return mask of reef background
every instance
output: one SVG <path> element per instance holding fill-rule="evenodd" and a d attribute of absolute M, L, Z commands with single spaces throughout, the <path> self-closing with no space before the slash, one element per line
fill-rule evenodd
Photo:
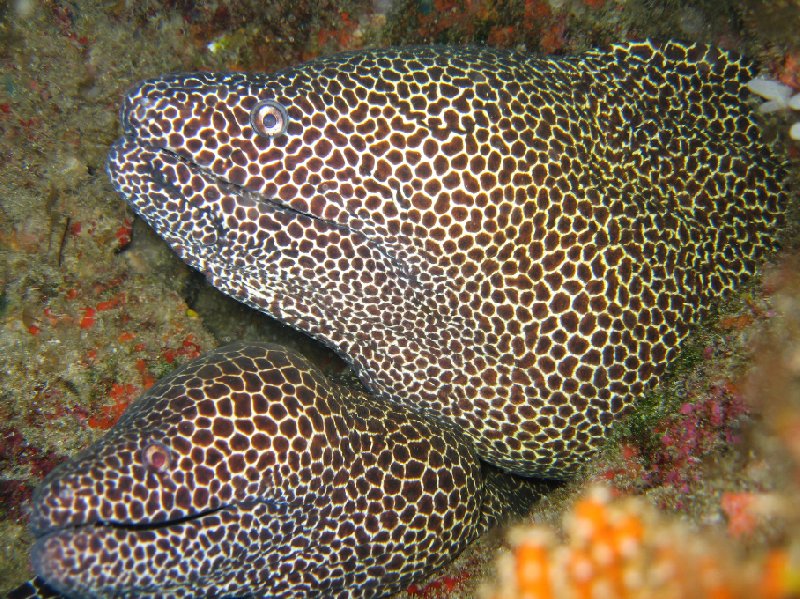
<path fill-rule="evenodd" d="M 204 70 L 270 71 L 339 50 L 407 43 L 486 44 L 548 54 L 568 54 L 618 41 L 648 37 L 708 42 L 752 56 L 769 75 L 800 89 L 800 0 L 687 1 L 665 0 L 293 0 L 261 1 L 125 0 L 13 0 L 0 4 L 0 444 L 0 594 L 30 577 L 25 506 L 36 483 L 57 463 L 103 435 L 130 402 L 159 377 L 210 348 L 238 339 L 270 340 L 293 346 L 334 376 L 349 376 L 341 360 L 301 335 L 220 295 L 178 259 L 115 195 L 103 169 L 107 148 L 119 134 L 117 111 L 124 90 L 138 80 L 171 71 Z M 795 593 L 800 593 L 800 508 L 796 499 L 800 481 L 800 291 L 797 214 L 793 212 L 784 255 L 688 341 L 665 384 L 642 399 L 638 415 L 621 426 L 608 449 L 582 478 L 542 501 L 528 521 L 558 527 L 561 516 L 589 484 L 602 482 L 617 494 L 638 495 L 700 537 L 732 547 L 744 565 L 779 547 L 794 560 Z M 448 571 L 408 590 L 407 596 L 474 596 L 481 581 L 492 578 L 495 555 L 508 552 L 503 532 L 493 532 L 463 554 Z M 796 162 L 799 145 L 790 143 L 780 114 L 766 125 Z"/>

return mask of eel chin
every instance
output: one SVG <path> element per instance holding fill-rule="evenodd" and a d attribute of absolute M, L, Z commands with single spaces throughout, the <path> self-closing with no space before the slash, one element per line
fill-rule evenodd
<path fill-rule="evenodd" d="M 346 232 L 351 230 L 345 225 L 293 207 L 289 201 L 265 195 L 227 180 L 206 166 L 195 164 L 189 157 L 169 149 L 156 146 L 140 145 L 135 137 L 122 137 L 112 145 L 106 163 L 106 170 L 116 190 L 132 208 L 139 215 L 162 236 L 179 235 L 185 240 L 188 233 L 197 240 L 205 235 L 204 244 L 215 243 L 227 232 L 229 220 L 235 208 L 247 212 L 255 208 L 261 216 L 268 216 L 282 226 L 287 226 L 294 218 L 324 228 L 330 228 Z"/>
<path fill-rule="evenodd" d="M 253 538 L 247 528 L 253 528 L 254 518 L 242 517 L 252 509 L 229 506 L 211 512 L 154 525 L 116 524 L 96 524 L 51 530 L 37 538 L 31 552 L 31 561 L 36 574 L 55 590 L 68 597 L 150 597 L 206 595 L 211 590 L 227 586 L 225 581 L 234 577 L 242 553 L 246 554 L 252 549 L 236 544 L 243 538 Z"/>

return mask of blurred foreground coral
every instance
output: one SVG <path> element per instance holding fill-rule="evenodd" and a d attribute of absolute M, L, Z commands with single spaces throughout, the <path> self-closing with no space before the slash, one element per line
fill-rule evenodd
<path fill-rule="evenodd" d="M 771 296 L 771 303 L 778 318 L 774 319 L 773 324 L 760 341 L 756 350 L 756 361 L 748 379 L 746 391 L 747 399 L 763 417 L 790 455 L 793 463 L 794 484 L 800 486 L 800 300 L 800 253 L 795 253 L 785 259 L 765 275 L 763 284 L 765 292 Z"/>
<path fill-rule="evenodd" d="M 563 540 L 547 527 L 519 527 L 510 531 L 511 552 L 502 555 L 498 562 L 498 581 L 495 588 L 484 592 L 485 599 L 702 599 L 735 599 L 739 598 L 788 599 L 800 594 L 800 547 L 773 549 L 760 558 L 744 559 L 730 547 L 692 531 L 686 524 L 665 517 L 641 498 L 612 499 L 612 491 L 603 487 L 593 487 L 565 518 Z"/>

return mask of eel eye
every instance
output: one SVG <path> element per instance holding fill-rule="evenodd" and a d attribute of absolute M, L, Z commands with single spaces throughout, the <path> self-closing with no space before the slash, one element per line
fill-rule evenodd
<path fill-rule="evenodd" d="M 170 451 L 166 446 L 160 443 L 153 442 L 144 447 L 142 451 L 142 456 L 144 464 L 151 470 L 161 473 L 165 472 L 169 468 L 171 461 Z"/>
<path fill-rule="evenodd" d="M 272 138 L 285 132 L 288 125 L 288 115 L 285 107 L 273 100 L 267 99 L 256 104 L 251 113 L 251 124 L 254 130 L 263 137 Z"/>

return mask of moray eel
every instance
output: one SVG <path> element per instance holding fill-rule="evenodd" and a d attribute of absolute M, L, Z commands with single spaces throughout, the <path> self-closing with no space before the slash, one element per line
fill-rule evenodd
<path fill-rule="evenodd" d="M 269 75 L 200 73 L 168 76 L 143 82 L 127 94 L 121 114 L 125 134 L 110 151 L 107 169 L 119 194 L 184 259 L 220 290 L 315 337 L 345 357 L 373 395 L 412 407 L 430 418 L 455 423 L 468 435 L 482 459 L 520 475 L 568 478 L 604 440 L 613 422 L 630 408 L 634 397 L 656 382 L 688 330 L 713 301 L 747 278 L 761 259 L 773 250 L 787 204 L 782 163 L 762 141 L 746 85 L 756 70 L 724 51 L 701 45 L 631 43 L 562 59 L 484 48 L 419 47 L 357 52 L 318 60 Z"/>
<path fill-rule="evenodd" d="M 250 411 L 220 428 L 222 436 L 241 440 L 236 463 L 241 477 L 231 479 L 229 463 L 209 447 L 213 434 L 186 431 L 152 436 L 156 455 L 196 474 L 201 490 L 175 495 L 158 490 L 182 482 L 145 464 L 141 445 L 108 453 L 109 464 L 152 481 L 114 492 L 98 470 L 87 470 L 79 504 L 56 507 L 61 485 L 56 476 L 37 497 L 34 529 L 85 521 L 86 506 L 115 506 L 93 517 L 99 522 L 133 515 L 144 517 L 79 542 L 111 557 L 63 570 L 62 528 L 39 541 L 34 556 L 38 572 L 60 589 L 97 589 L 108 572 L 141 596 L 143 580 L 176 593 L 220 595 L 369 595 L 396 589 L 406 572 L 426 570 L 438 552 L 454 552 L 475 533 L 480 484 L 470 454 L 518 475 L 567 479 L 590 457 L 637 395 L 657 381 L 688 331 L 716 299 L 727 294 L 776 248 L 788 200 L 782 187 L 786 166 L 762 139 L 746 87 L 756 70 L 740 58 L 706 45 L 626 43 L 572 57 L 548 58 L 488 48 L 425 47 L 375 50 L 332 56 L 271 74 L 203 73 L 171 75 L 142 82 L 127 94 L 121 113 L 123 136 L 111 149 L 106 168 L 118 193 L 179 255 L 222 291 L 320 340 L 346 358 L 372 395 L 358 410 L 408 419 L 410 446 L 375 456 L 342 443 L 343 428 L 325 426 L 324 477 L 303 478 L 294 468 L 309 445 L 279 469 L 261 461 L 246 432 L 258 424 Z M 391 515 L 397 504 L 379 481 L 394 480 L 416 449 L 442 451 L 437 468 L 459 467 L 460 477 L 422 478 L 421 505 L 447 508 L 435 528 L 366 515 L 375 492 Z M 355 477 L 329 516 L 317 487 Z M 177 541 L 159 524 L 169 515 L 190 532 Z M 350 451 L 372 462 L 362 475 L 348 470 Z M 278 437 L 258 437 L 262 445 L 296 438 L 267 417 Z M 303 530 L 294 540 L 276 541 L 283 529 L 260 518 Z M 208 402 L 190 392 L 185 411 L 203 411 Z M 212 550 L 216 560 L 182 552 L 182 544 Z M 133 434 L 134 411 L 111 439 Z M 257 495 L 264 475 L 280 492 Z M 293 502 L 306 493 L 315 499 L 307 512 Z M 145 536 L 145 546 L 131 549 L 128 538 Z M 280 400 L 298 407 L 296 389 Z M 392 524 L 404 533 L 369 532 Z M 261 550 L 233 543 L 247 536 Z M 213 579 L 238 568 L 224 584 Z M 431 495 L 439 483 L 449 492 Z"/>
<path fill-rule="evenodd" d="M 301 358 L 280 347 L 262 343 L 236 344 L 209 353 L 161 380 L 131 406 L 107 436 L 50 473 L 34 495 L 30 526 L 37 538 L 31 557 L 39 579 L 16 592 L 15 597 L 36 596 L 34 586 L 71 597 L 372 597 L 404 588 L 414 579 L 444 564 L 493 522 L 503 502 L 523 499 L 527 486 L 495 471 L 485 472 L 466 438 L 452 426 L 443 426 L 411 410 L 334 385 Z"/>

